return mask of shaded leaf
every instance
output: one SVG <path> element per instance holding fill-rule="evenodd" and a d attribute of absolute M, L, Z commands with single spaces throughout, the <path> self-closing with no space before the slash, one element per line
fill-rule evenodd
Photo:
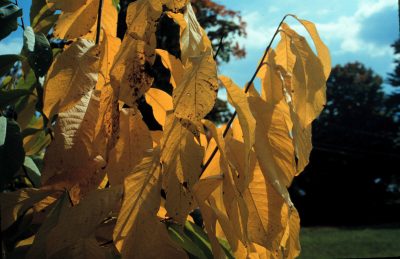
<path fill-rule="evenodd" d="M 56 58 L 48 73 L 44 87 L 44 106 L 43 111 L 48 118 L 52 118 L 53 115 L 67 110 L 71 108 L 85 95 L 92 89 L 95 87 L 98 76 L 98 67 L 99 65 L 98 50 L 97 46 L 94 46 L 94 43 L 80 38 L 79 40 L 71 44 L 72 45 Z"/>
<path fill-rule="evenodd" d="M 10 182 L 21 167 L 24 161 L 25 153 L 23 147 L 22 138 L 18 124 L 13 120 L 7 119 L 6 135 L 4 143 L 0 148 L 0 167 L 1 171 L 0 178 L 0 189 L 3 190 L 4 186 Z"/>
<path fill-rule="evenodd" d="M 81 200 L 79 204 L 71 208 L 64 210 L 61 212 L 57 223 L 47 235 L 46 254 L 49 258 L 68 247 L 75 244 L 77 239 L 93 239 L 94 241 L 96 227 L 108 216 L 122 198 L 122 186 L 113 186 L 115 187 L 93 191 Z"/>
<path fill-rule="evenodd" d="M 0 90 L 0 109 L 4 109 L 9 105 L 16 103 L 19 99 L 32 93 L 32 91 L 27 89 L 14 89 L 10 90 Z"/>
<path fill-rule="evenodd" d="M 41 183 L 41 181 L 40 176 L 41 178 L 40 170 L 30 156 L 25 156 L 25 158 L 23 166 L 24 166 L 26 171 L 29 178 L 33 183 L 35 188 L 40 187 Z"/>
<path fill-rule="evenodd" d="M 157 211 L 159 210 L 161 199 L 160 193 L 161 189 L 161 171 L 156 152 L 153 157 L 148 157 L 144 158 L 141 164 L 135 168 L 131 175 L 126 178 L 124 184 L 124 197 L 123 202 L 114 231 L 114 242 L 117 248 L 121 253 L 122 257 L 131 258 L 187 258 L 186 253 L 176 246 L 169 238 L 166 228 L 157 218 Z"/>
<path fill-rule="evenodd" d="M 2 220 L 1 223 L 1 227 L 2 231 L 6 230 L 9 227 L 30 208 L 36 203 L 40 201 L 55 192 L 46 190 L 41 190 L 30 188 L 25 189 L 21 189 L 17 191 L 13 192 L 5 193 L 0 194 L 1 205 L 1 216 Z"/>

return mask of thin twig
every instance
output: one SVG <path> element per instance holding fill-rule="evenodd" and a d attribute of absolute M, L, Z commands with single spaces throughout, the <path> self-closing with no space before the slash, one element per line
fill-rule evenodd
<path fill-rule="evenodd" d="M 99 0 L 98 16 L 97 23 L 96 37 L 95 42 L 96 46 L 99 42 L 100 38 L 101 22 L 102 12 L 103 4 L 103 0 Z"/>
<path fill-rule="evenodd" d="M 20 17 L 21 21 L 21 27 L 24 31 L 25 30 L 25 26 L 23 18 L 23 16 Z M 16 4 L 19 8 L 18 4 L 18 0 L 15 0 L 15 6 Z"/>
<path fill-rule="evenodd" d="M 255 78 L 257 74 L 261 68 L 265 63 L 263 62 L 270 49 L 273 42 L 278 33 L 281 26 L 288 15 L 285 15 L 279 24 L 272 38 L 269 43 L 257 68 L 250 80 L 247 84 L 245 89 L 244 92 L 247 93 Z M 216 154 L 218 150 L 218 147 L 215 147 L 215 148 L 210 156 L 206 162 L 202 167 L 202 171 L 199 177 L 200 178 L 209 165 Z M 236 110 L 228 122 L 226 127 L 223 133 L 224 138 L 227 134 L 237 114 Z"/>
<path fill-rule="evenodd" d="M 223 34 L 220 39 L 220 41 L 217 49 L 215 53 L 213 58 L 214 58 L 215 61 L 218 55 L 220 50 L 222 49 L 223 45 L 223 40 L 225 36 L 225 34 Z"/>

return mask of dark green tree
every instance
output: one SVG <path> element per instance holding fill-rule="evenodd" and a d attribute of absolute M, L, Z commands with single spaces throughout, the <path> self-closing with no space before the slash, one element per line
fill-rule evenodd
<path fill-rule="evenodd" d="M 298 203 L 300 212 L 303 216 L 303 223 L 316 224 L 357 224 L 380 223 L 393 220 L 394 213 L 388 213 L 384 211 L 399 209 L 398 206 L 389 206 L 388 203 L 393 202 L 397 194 L 390 190 L 398 174 L 396 169 L 400 153 L 395 141 L 398 131 L 398 123 L 392 110 L 387 109 L 387 99 L 382 88 L 382 78 L 358 62 L 347 64 L 343 66 L 337 65 L 333 69 L 327 85 L 327 105 L 320 117 L 314 124 L 313 141 L 314 149 L 311 155 L 310 162 L 304 174 L 300 175 L 294 184 L 292 190 Z"/>

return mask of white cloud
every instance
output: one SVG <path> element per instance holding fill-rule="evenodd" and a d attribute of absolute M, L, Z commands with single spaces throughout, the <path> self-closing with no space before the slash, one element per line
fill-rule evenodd
<path fill-rule="evenodd" d="M 381 11 L 386 8 L 391 7 L 397 8 L 397 1 L 393 0 L 372 0 L 368 1 L 361 1 L 358 9 L 355 15 L 357 17 L 363 17 L 365 18 L 370 16 Z"/>
<path fill-rule="evenodd" d="M 22 46 L 22 39 L 14 38 L 10 38 L 12 39 L 7 39 L 7 41 L 4 40 L 0 42 L 0 55 L 9 54 L 16 54 L 20 53 Z"/>

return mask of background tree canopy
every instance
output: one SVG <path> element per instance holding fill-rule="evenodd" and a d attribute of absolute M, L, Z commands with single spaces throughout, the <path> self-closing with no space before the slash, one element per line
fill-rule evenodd
<path fill-rule="evenodd" d="M 398 111 L 395 106 L 394 98 L 398 98 L 398 94 L 385 95 L 383 88 L 383 79 L 365 66 L 357 62 L 334 67 L 327 84 L 327 105 L 320 117 L 313 125 L 313 141 L 314 149 L 311 155 L 310 162 L 304 173 L 294 183 L 292 190 L 295 201 L 299 206 L 303 224 L 360 224 L 379 224 L 387 222 L 397 222 L 399 216 L 400 194 L 399 189 L 400 177 L 398 173 L 398 161 L 400 157 L 399 146 L 396 140 L 399 135 Z M 392 82 L 398 79 L 398 74 L 390 77 Z"/>

